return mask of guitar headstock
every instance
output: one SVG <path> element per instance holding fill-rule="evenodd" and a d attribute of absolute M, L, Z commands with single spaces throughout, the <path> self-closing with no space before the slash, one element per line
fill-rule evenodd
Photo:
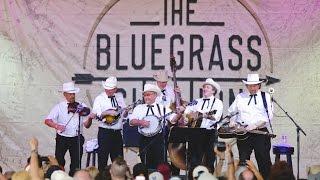
<path fill-rule="evenodd" d="M 143 104 L 143 100 L 140 99 L 134 102 L 128 106 L 127 105 L 127 109 L 132 109 L 138 105 L 141 104 Z"/>

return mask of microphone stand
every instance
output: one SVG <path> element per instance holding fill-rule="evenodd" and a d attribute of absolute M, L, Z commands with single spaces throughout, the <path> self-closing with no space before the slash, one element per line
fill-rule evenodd
<path fill-rule="evenodd" d="M 296 127 L 297 137 L 297 177 L 295 178 L 299 179 L 299 170 L 300 154 L 300 130 L 306 137 L 306 133 L 304 131 L 294 120 L 280 105 L 272 96 L 271 100 L 282 110 L 291 121 Z"/>
<path fill-rule="evenodd" d="M 78 155 L 79 169 L 81 169 L 81 140 L 80 127 L 81 119 L 80 112 L 78 112 L 78 128 L 77 132 L 78 136 Z"/>

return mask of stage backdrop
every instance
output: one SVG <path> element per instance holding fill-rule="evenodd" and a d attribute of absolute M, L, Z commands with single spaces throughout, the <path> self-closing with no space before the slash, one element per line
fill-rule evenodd
<path fill-rule="evenodd" d="M 71 1 L 27 0 L 23 1 L 1 0 L 0 15 L 0 163 L 5 170 L 22 168 L 29 153 L 27 140 L 34 135 L 40 139 L 40 153 L 45 154 L 54 154 L 55 132 L 44 125 L 43 120 L 54 105 L 62 99 L 62 94 L 58 92 L 63 82 L 75 81 L 81 90 L 76 99 L 91 106 L 94 98 L 102 91 L 101 81 L 112 74 L 118 77 L 120 90 L 126 98 L 127 104 L 142 97 L 141 92 L 144 83 L 153 81 L 152 76 L 157 70 L 165 69 L 170 72 L 170 56 L 174 56 L 177 63 L 178 84 L 183 89 L 182 96 L 189 101 L 202 95 L 200 89 L 203 80 L 208 77 L 213 78 L 223 87 L 219 97 L 223 100 L 225 111 L 232 102 L 235 95 L 244 89 L 241 79 L 246 77 L 247 73 L 257 73 L 269 83 L 262 86 L 266 92 L 270 86 L 275 89 L 274 97 L 280 104 L 306 132 L 307 136 L 301 135 L 301 156 L 300 173 L 302 177 L 306 176 L 305 167 L 320 162 L 318 151 L 320 147 L 319 117 L 319 88 L 320 74 L 318 69 L 320 64 L 320 0 L 301 1 L 221 0 L 115 0 L 104 1 L 94 0 Z M 289 143 L 295 147 L 293 158 L 294 172 L 297 166 L 296 127 L 275 104 L 275 117 L 273 121 L 274 133 L 278 135 L 271 143 L 277 144 L 282 135 L 287 135 Z M 85 132 L 86 139 L 96 138 L 97 124 Z"/>

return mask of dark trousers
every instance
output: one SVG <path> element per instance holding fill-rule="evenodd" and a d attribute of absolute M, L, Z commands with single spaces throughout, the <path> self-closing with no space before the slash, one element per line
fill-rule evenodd
<path fill-rule="evenodd" d="M 98 136 L 98 146 L 99 144 L 98 152 L 98 169 L 102 172 L 105 168 L 107 165 L 109 154 L 112 162 L 114 159 L 118 157 L 123 157 L 123 142 L 121 132 L 121 130 L 115 130 L 103 128 L 99 127 Z"/>
<path fill-rule="evenodd" d="M 78 137 L 65 137 L 58 134 L 56 136 L 56 143 L 55 156 L 59 164 L 60 165 L 64 167 L 65 165 L 65 161 L 64 157 L 67 151 L 69 150 L 70 158 L 71 159 L 69 175 L 72 176 L 75 172 L 76 169 L 79 168 L 79 152 Z M 81 134 L 80 141 L 80 156 L 82 159 L 83 150 L 84 138 Z"/>
<path fill-rule="evenodd" d="M 245 161 L 250 159 L 250 156 L 252 152 L 253 149 L 255 153 L 255 158 L 256 158 L 259 170 L 262 175 L 264 179 L 268 179 L 271 165 L 270 152 L 271 144 L 270 139 L 269 137 L 265 135 L 253 134 L 249 133 L 247 139 L 243 140 L 237 140 L 237 148 L 238 146 L 239 154 L 240 164 L 245 164 Z M 260 129 L 260 130 L 268 132 L 267 128 L 262 128 L 264 129 Z"/>
<path fill-rule="evenodd" d="M 192 173 L 193 168 L 201 164 L 202 165 L 206 166 L 212 173 L 214 170 L 214 164 L 215 160 L 214 147 L 216 139 L 215 134 L 215 130 L 206 130 L 206 138 L 196 138 L 191 140 L 189 148 L 190 165 L 190 169 L 189 169 Z"/>
<path fill-rule="evenodd" d="M 158 134 L 152 137 L 149 137 L 141 136 L 139 151 L 140 155 L 141 162 L 145 164 L 148 169 L 156 169 L 158 164 L 163 163 L 164 161 L 164 152 L 163 147 L 164 149 L 163 134 L 161 133 Z"/>

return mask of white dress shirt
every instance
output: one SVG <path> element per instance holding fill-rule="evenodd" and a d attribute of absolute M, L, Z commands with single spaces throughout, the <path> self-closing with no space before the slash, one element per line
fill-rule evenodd
<path fill-rule="evenodd" d="M 221 117 L 223 112 L 223 104 L 221 100 L 216 98 L 213 95 L 207 98 L 199 98 L 195 100 L 198 103 L 195 105 L 191 105 L 187 106 L 184 113 L 187 114 L 194 112 L 207 113 L 212 111 L 216 111 L 217 112 L 213 115 L 215 119 L 216 120 L 212 120 L 204 118 L 202 119 L 201 128 L 212 129 L 214 129 L 213 124 L 220 120 Z M 209 100 L 204 100 L 204 99 L 208 99 Z"/>
<path fill-rule="evenodd" d="M 142 104 L 138 105 L 134 108 L 132 113 L 129 117 L 129 121 L 131 121 L 133 119 L 143 120 L 146 116 L 151 115 L 153 115 L 159 118 L 162 118 L 164 115 L 164 110 L 166 115 L 166 120 L 167 120 L 171 121 L 174 117 L 176 115 L 175 113 L 171 113 L 172 111 L 170 108 L 166 107 L 165 107 L 161 104 L 157 103 L 153 103 L 152 106 L 152 112 L 151 110 L 147 110 L 149 109 L 147 104 Z M 139 133 L 141 133 L 140 128 L 138 128 Z M 159 111 L 160 108 L 160 113 Z M 159 105 L 159 109 L 158 107 Z"/>
<path fill-rule="evenodd" d="M 114 110 L 118 108 L 116 106 L 115 108 L 112 104 L 111 100 L 105 92 L 103 92 L 95 98 L 93 106 L 92 113 L 96 114 L 97 116 L 101 116 L 102 112 L 106 111 L 104 110 L 114 109 Z M 99 127 L 110 129 L 118 130 L 122 129 L 123 125 L 122 119 L 124 118 L 122 117 L 120 117 L 119 121 L 115 124 L 111 126 L 101 121 L 99 124 Z M 125 108 L 126 106 L 123 96 L 121 93 L 115 93 L 114 95 L 118 106 L 122 108 Z"/>
<path fill-rule="evenodd" d="M 234 102 L 232 104 L 229 108 L 228 111 L 228 115 L 232 115 L 238 113 L 236 112 L 240 113 L 235 117 L 236 121 L 242 125 L 252 125 L 262 121 L 266 123 L 265 128 L 269 124 L 269 120 L 263 102 L 261 94 L 261 91 L 258 91 L 255 98 L 250 96 L 249 92 L 243 92 L 237 95 Z M 273 107 L 271 101 L 270 95 L 267 93 L 265 93 L 268 110 L 270 121 L 273 117 Z"/>
<path fill-rule="evenodd" d="M 65 126 L 65 130 L 62 132 L 56 130 L 57 133 L 62 136 L 69 137 L 74 137 L 78 135 L 77 129 L 78 131 L 79 118 L 79 114 L 77 113 L 71 113 L 73 112 L 68 113 L 68 102 L 66 101 L 62 101 L 53 107 L 46 119 L 50 119 L 55 123 Z M 80 115 L 80 134 L 84 133 L 83 132 L 83 125 L 84 117 L 81 117 Z M 84 103 L 80 103 L 82 106 L 87 107 Z"/>
<path fill-rule="evenodd" d="M 174 91 L 172 87 L 168 85 L 166 85 L 166 86 L 157 97 L 155 101 L 156 102 L 160 104 L 162 104 L 166 106 L 167 107 L 168 107 L 173 103 L 175 102 L 175 95 Z"/>

